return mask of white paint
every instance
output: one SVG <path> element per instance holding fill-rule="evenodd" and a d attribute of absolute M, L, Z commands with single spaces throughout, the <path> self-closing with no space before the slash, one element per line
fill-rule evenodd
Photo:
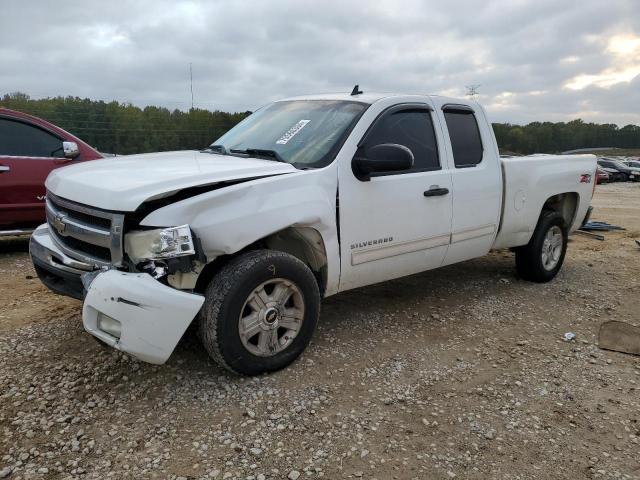
<path fill-rule="evenodd" d="M 398 104 L 424 104 L 433 108 L 433 98 L 425 96 L 388 96 L 375 101 L 364 114 L 343 147 L 337 159 L 338 168 L 340 208 L 341 268 L 339 291 L 346 290 L 439 267 L 444 258 L 449 245 L 435 246 L 418 250 L 411 248 L 401 254 L 386 256 L 362 263 L 352 264 L 350 247 L 354 244 L 373 239 L 393 237 L 394 243 L 405 244 L 420 239 L 447 236 L 451 235 L 452 207 L 452 195 L 425 197 L 424 192 L 434 185 L 452 190 L 450 169 L 445 163 L 441 170 L 372 177 L 370 181 L 360 181 L 353 174 L 351 163 L 359 143 L 374 120 L 386 109 Z M 434 122 L 436 139 L 440 145 L 444 142 L 437 118 Z"/>
<path fill-rule="evenodd" d="M 54 170 L 48 177 L 45 183 L 47 190 L 54 192 L 60 197 L 100 208 L 118 211 L 133 211 L 144 201 L 168 195 L 176 191 L 186 188 L 251 177 L 297 172 L 295 168 L 288 164 L 259 159 L 235 157 L 195 151 L 179 151 L 114 157 L 75 164 Z"/>
<path fill-rule="evenodd" d="M 458 232 L 453 233 L 451 237 L 451 242 L 452 244 L 469 240 L 490 236 L 492 239 L 496 229 L 495 225 L 488 225 L 482 227 L 472 228 Z"/>
<path fill-rule="evenodd" d="M 528 244 L 545 201 L 555 195 L 562 193 L 575 193 L 579 198 L 576 212 L 569 228 L 571 232 L 578 229 L 587 212 L 592 195 L 593 183 L 579 183 L 581 173 L 591 174 L 593 182 L 595 178 L 596 158 L 592 155 L 547 155 L 543 156 L 514 157 L 502 159 L 504 173 L 506 178 L 505 185 L 505 206 L 499 231 L 492 248 L 506 248 Z M 519 210 L 514 205 L 520 204 L 522 196 L 526 201 Z"/>
<path fill-rule="evenodd" d="M 435 100 L 436 112 L 443 130 L 444 144 L 441 152 L 449 166 L 452 178 L 452 230 L 455 234 L 485 229 L 491 230 L 490 234 L 467 236 L 465 242 L 460 241 L 452 242 L 443 261 L 444 265 L 451 264 L 484 255 L 491 249 L 500 219 L 503 180 L 499 154 L 491 125 L 486 118 L 482 107 L 473 101 L 464 102 L 438 97 Z M 444 114 L 442 107 L 449 103 L 465 103 L 473 108 L 483 147 L 482 161 L 476 166 L 456 169 Z"/>

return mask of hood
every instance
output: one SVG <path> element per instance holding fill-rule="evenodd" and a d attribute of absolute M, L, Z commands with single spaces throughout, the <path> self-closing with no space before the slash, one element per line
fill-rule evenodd
<path fill-rule="evenodd" d="M 145 201 L 161 197 L 186 188 L 214 184 L 219 182 L 297 172 L 298 170 L 291 165 L 274 161 L 223 155 L 193 151 L 178 151 L 116 157 L 86 162 L 53 170 L 46 180 L 46 188 L 57 196 L 99 208 L 116 211 L 133 211 Z"/>

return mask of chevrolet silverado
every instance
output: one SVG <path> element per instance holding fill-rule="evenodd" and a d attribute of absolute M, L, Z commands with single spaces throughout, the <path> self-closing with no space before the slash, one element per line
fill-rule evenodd
<path fill-rule="evenodd" d="M 280 369 L 292 362 L 307 347 L 318 321 L 321 299 L 345 291 L 479 257 L 494 249 L 512 249 L 519 277 L 539 283 L 553 279 L 563 264 L 569 233 L 578 228 L 587 212 L 595 186 L 596 158 L 591 155 L 539 156 L 500 158 L 492 128 L 482 107 L 473 101 L 421 95 L 364 94 L 356 89 L 352 93 L 298 97 L 274 102 L 259 109 L 202 151 L 165 152 L 99 160 L 54 170 L 47 179 L 46 222 L 35 231 L 30 242 L 31 257 L 41 280 L 55 292 L 84 300 L 82 316 L 85 329 L 104 343 L 147 362 L 165 363 L 188 326 L 196 321 L 200 339 L 211 357 L 224 367 L 236 373 L 251 375 Z"/>

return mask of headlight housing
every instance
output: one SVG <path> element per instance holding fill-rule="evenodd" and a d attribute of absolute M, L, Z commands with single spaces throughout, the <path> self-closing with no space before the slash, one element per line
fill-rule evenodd
<path fill-rule="evenodd" d="M 193 237 L 189 225 L 183 225 L 181 226 L 159 229 L 139 231 L 133 231 L 124 236 L 125 250 L 131 260 L 136 264 L 146 260 L 158 260 L 186 256 L 195 254 L 195 247 Z"/>
<path fill-rule="evenodd" d="M 634 176 L 640 175 L 640 171 L 635 171 L 635 170 L 631 172 Z"/>

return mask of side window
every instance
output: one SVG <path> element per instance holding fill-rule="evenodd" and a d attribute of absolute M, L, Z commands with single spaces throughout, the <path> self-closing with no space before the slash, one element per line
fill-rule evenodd
<path fill-rule="evenodd" d="M 483 148 L 478 125 L 475 116 L 472 111 L 454 110 L 445 110 L 444 114 L 452 146 L 455 166 L 458 168 L 472 167 L 480 163 L 483 157 Z"/>
<path fill-rule="evenodd" d="M 55 157 L 60 158 L 64 157 L 64 153 L 62 149 L 62 141 L 58 138 L 36 127 L 24 123 L 3 118 L 0 118 L 0 155 L 11 156 L 38 157 Z"/>
<path fill-rule="evenodd" d="M 410 149 L 414 156 L 414 167 L 409 171 L 436 170 L 440 168 L 436 138 L 430 111 L 423 109 L 406 109 L 383 115 L 373 126 L 367 136 L 363 146 L 365 155 L 367 149 L 379 144 L 390 143 L 402 145 Z"/>

